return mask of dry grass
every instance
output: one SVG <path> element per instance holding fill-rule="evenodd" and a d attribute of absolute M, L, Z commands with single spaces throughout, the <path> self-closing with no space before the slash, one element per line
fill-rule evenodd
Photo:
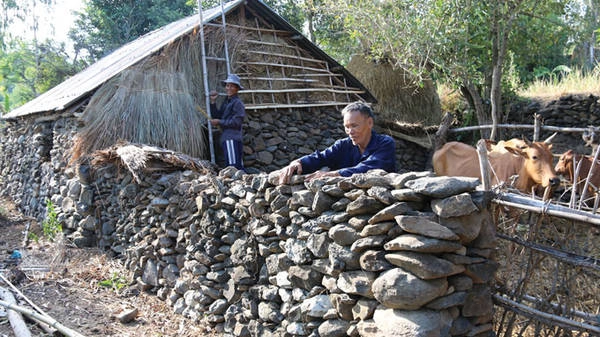
<path fill-rule="evenodd" d="M 497 286 L 505 293 L 516 301 L 536 309 L 553 315 L 565 317 L 581 322 L 582 318 L 574 314 L 569 315 L 564 312 L 588 313 L 592 316 L 600 314 L 600 295 L 597 291 L 600 275 L 597 270 L 572 265 L 553 257 L 504 240 L 499 240 L 497 261 L 501 264 L 496 276 Z M 575 222 L 547 216 L 541 216 L 523 213 L 518 222 L 513 221 L 499 222 L 498 232 L 545 247 L 597 260 L 600 258 L 600 245 L 598 241 L 598 228 L 586 223 Z M 496 311 L 495 323 L 498 336 L 546 336 L 550 337 L 578 335 L 551 322 L 533 319 L 500 309 Z M 536 302 L 531 299 L 540 299 Z M 584 333 L 580 336 L 589 336 Z"/>
<path fill-rule="evenodd" d="M 564 95 L 575 94 L 587 94 L 600 95 L 600 65 L 592 71 L 586 74 L 579 70 L 573 70 L 560 79 L 554 76 L 548 79 L 542 79 L 534 82 L 526 88 L 518 92 L 518 95 L 527 98 L 547 100 L 556 98 Z"/>
<path fill-rule="evenodd" d="M 383 119 L 408 123 L 417 123 L 425 125 L 438 125 L 441 119 L 440 102 L 434 83 L 426 80 L 421 87 L 415 85 L 414 80 L 411 75 L 401 69 L 394 69 L 391 64 L 378 64 L 359 56 L 354 56 L 346 68 L 376 97 L 378 102 L 375 111 Z"/>

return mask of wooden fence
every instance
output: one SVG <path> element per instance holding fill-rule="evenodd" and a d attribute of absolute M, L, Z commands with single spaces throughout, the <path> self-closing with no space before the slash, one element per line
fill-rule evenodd
<path fill-rule="evenodd" d="M 495 334 L 500 337 L 535 336 L 561 337 L 566 336 L 600 336 L 600 215 L 596 214 L 597 202 L 594 207 L 588 208 L 585 195 L 577 199 L 571 185 L 564 190 L 572 195 L 569 201 L 563 202 L 560 197 L 545 201 L 535 196 L 522 194 L 503 186 L 503 190 L 490 186 L 485 151 L 481 141 L 478 145 L 483 188 L 495 192 L 493 201 L 498 209 L 497 224 L 498 249 L 495 256 L 499 264 L 493 297 L 495 308 L 494 326 Z M 589 132 L 591 128 L 564 128 L 544 126 L 537 125 L 498 125 L 498 127 L 532 129 L 536 141 L 542 130 L 562 132 Z M 482 126 L 447 130 L 451 132 L 468 131 L 491 126 Z M 600 150 L 596 150 L 596 159 Z"/>

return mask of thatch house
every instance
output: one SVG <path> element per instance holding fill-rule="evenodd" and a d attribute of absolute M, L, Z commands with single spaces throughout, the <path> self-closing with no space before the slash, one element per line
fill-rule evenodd
<path fill-rule="evenodd" d="M 244 144 L 244 163 L 250 172 L 271 171 L 280 168 L 296 157 L 330 145 L 334 139 L 344 136 L 339 115 L 341 108 L 350 102 L 360 100 L 375 103 L 374 97 L 354 76 L 259 0 L 235 0 L 172 23 L 145 35 L 123 46 L 37 98 L 3 116 L 4 126 L 0 161 L 2 194 L 12 196 L 27 214 L 44 214 L 44 201 L 56 193 L 73 174 L 74 162 L 120 142 L 146 144 L 203 159 L 211 159 L 211 153 L 220 154 L 220 150 L 213 148 L 206 121 L 206 92 L 210 89 L 222 90 L 220 82 L 230 72 L 239 74 L 245 89 L 239 93 L 247 108 Z M 415 156 L 405 154 L 399 167 L 422 169 L 425 155 L 419 153 Z M 228 62 L 223 62 L 225 45 L 228 51 Z"/>

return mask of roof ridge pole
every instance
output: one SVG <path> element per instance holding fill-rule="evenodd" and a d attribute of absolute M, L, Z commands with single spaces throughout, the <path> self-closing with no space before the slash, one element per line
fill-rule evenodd
<path fill-rule="evenodd" d="M 207 120 L 207 124 L 209 135 L 210 158 L 212 163 L 216 163 L 213 139 L 212 125 L 210 121 L 212 118 L 210 108 L 210 100 L 208 84 L 208 74 L 206 62 L 206 53 L 205 48 L 204 29 L 202 0 L 198 0 L 199 16 L 200 21 L 199 25 L 201 45 L 201 51 L 202 67 L 203 75 L 204 91 L 206 112 L 208 116 Z"/>
<path fill-rule="evenodd" d="M 225 18 L 224 1 L 220 0 L 221 11 L 222 25 L 222 29 L 224 37 L 224 50 L 226 62 L 227 74 L 229 75 L 231 71 L 230 68 L 230 63 L 228 49 L 228 45 L 226 33 L 226 23 Z"/>

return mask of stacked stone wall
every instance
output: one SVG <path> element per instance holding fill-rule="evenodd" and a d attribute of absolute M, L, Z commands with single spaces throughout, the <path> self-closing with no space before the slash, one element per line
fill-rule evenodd
<path fill-rule="evenodd" d="M 516 104 L 513 105 L 508 116 L 508 123 L 521 124 L 534 124 L 534 115 L 538 114 L 542 117 L 543 125 L 562 127 L 581 128 L 596 127 L 600 126 L 600 97 L 593 95 L 565 95 L 556 100 L 548 102 L 532 102 Z M 586 146 L 582 138 L 582 132 L 567 132 L 560 133 L 553 139 L 554 149 L 554 153 L 561 153 L 569 149 L 573 149 L 579 153 L 591 154 L 591 147 Z M 506 138 L 519 137 L 525 135 L 531 139 L 533 131 L 512 130 Z M 540 135 L 540 139 L 544 139 L 550 136 L 553 132 L 549 131 L 545 131 Z"/>
<path fill-rule="evenodd" d="M 128 173 L 108 165 L 94 170 L 92 181 L 85 183 L 73 176 L 53 201 L 60 206 L 58 219 L 73 226 L 72 240 L 79 245 L 98 245 L 124 257 L 140 288 L 152 292 L 172 306 L 176 312 L 209 324 L 217 330 L 233 336 L 388 336 L 408 334 L 412 336 L 491 336 L 492 306 L 490 286 L 496 266 L 492 259 L 495 241 L 487 194 L 473 190 L 478 181 L 466 178 L 432 177 L 430 172 L 391 174 L 376 171 L 351 177 L 305 182 L 299 176 L 289 185 L 276 185 L 276 176 L 265 174 L 248 175 L 231 168 L 221 171 L 219 176 L 203 176 L 191 171 L 149 175 L 137 184 Z"/>

